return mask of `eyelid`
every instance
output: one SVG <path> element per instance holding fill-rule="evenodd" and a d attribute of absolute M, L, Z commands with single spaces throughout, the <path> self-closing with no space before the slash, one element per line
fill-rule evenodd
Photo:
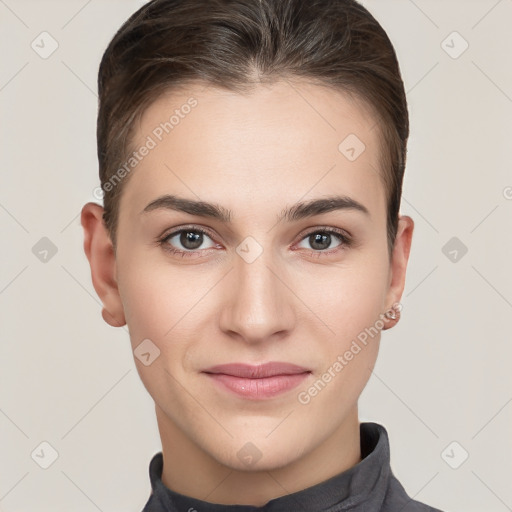
<path fill-rule="evenodd" d="M 308 228 L 299 235 L 299 242 L 305 237 L 309 235 L 314 233 L 321 232 L 335 233 L 349 240 L 352 240 L 352 235 L 348 231 L 344 229 L 332 226 L 322 225 L 318 225 L 320 226 L 315 226 L 311 228 Z"/>
<path fill-rule="evenodd" d="M 158 238 L 160 239 L 164 238 L 168 238 L 181 232 L 186 230 L 203 232 L 212 238 L 215 238 L 215 236 L 210 228 L 203 226 L 199 224 L 192 224 L 188 225 L 185 225 L 174 228 L 169 229 L 164 231 Z"/>

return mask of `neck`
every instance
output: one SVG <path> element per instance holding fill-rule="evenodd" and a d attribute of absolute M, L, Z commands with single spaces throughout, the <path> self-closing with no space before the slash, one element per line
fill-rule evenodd
<path fill-rule="evenodd" d="M 361 459 L 359 425 L 357 407 L 350 411 L 345 420 L 335 431 L 312 450 L 291 461 L 287 465 L 264 471 L 241 471 L 222 464 L 199 446 L 179 428 L 157 405 L 156 409 L 158 425 L 162 442 L 163 461 L 162 482 L 168 488 L 181 494 L 212 503 L 229 505 L 233 504 L 261 506 L 273 499 L 302 490 L 324 481 L 356 465 Z"/>

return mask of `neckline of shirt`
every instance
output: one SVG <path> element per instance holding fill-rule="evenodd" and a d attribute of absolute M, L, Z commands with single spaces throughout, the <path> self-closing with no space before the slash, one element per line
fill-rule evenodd
<path fill-rule="evenodd" d="M 158 502 L 163 510 L 171 512 L 193 509 L 202 512 L 279 512 L 285 510 L 327 512 L 334 509 L 338 511 L 351 510 L 359 504 L 371 505 L 371 510 L 380 510 L 389 482 L 391 472 L 389 442 L 387 431 L 382 425 L 371 422 L 361 422 L 360 430 L 361 461 L 354 466 L 332 477 L 317 484 L 299 491 L 272 499 L 261 507 L 249 505 L 228 505 L 209 502 L 181 494 L 165 486 L 161 479 L 163 464 L 163 452 L 157 452 L 151 460 L 149 470 L 152 492 L 148 505 L 153 502 Z M 143 512 L 151 512 L 152 508 L 145 508 Z"/>

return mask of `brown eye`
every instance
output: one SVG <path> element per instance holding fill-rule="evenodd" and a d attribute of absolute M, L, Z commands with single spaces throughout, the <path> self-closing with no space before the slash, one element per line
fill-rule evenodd
<path fill-rule="evenodd" d="M 344 232 L 336 230 L 332 228 L 327 229 L 318 229 L 308 234 L 302 239 L 301 243 L 306 243 L 308 246 L 299 246 L 307 249 L 311 249 L 315 252 L 328 252 L 329 249 L 336 249 L 350 246 L 351 240 Z"/>
<path fill-rule="evenodd" d="M 205 230 L 197 228 L 182 228 L 184 229 L 177 230 L 167 235 L 161 239 L 160 244 L 167 250 L 173 253 L 181 254 L 182 256 L 195 255 L 202 251 L 215 247 L 215 244 L 211 238 Z M 204 247 L 205 241 L 208 239 L 212 243 L 208 246 Z"/>

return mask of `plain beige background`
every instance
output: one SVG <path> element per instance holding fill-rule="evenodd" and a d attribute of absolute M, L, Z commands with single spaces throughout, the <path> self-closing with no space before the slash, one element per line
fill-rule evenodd
<path fill-rule="evenodd" d="M 399 57 L 409 101 L 412 128 L 401 212 L 413 216 L 416 225 L 400 324 L 383 334 L 379 359 L 360 401 L 361 420 L 381 422 L 389 430 L 392 469 L 412 497 L 450 512 L 504 512 L 512 509 L 512 396 L 510 323 L 512 316 L 512 172 L 510 151 L 512 128 L 512 0 L 367 0 L 363 2 L 387 30 Z M 141 511 L 150 494 L 148 464 L 160 445 L 152 401 L 138 378 L 126 328 L 115 329 L 102 322 L 100 302 L 91 283 L 78 212 L 98 185 L 95 139 L 97 69 L 104 49 L 120 24 L 144 2 L 132 0 L 0 0 L 0 118 L 1 162 L 0 215 L 2 254 L 0 273 L 0 510 L 6 512 Z"/>

